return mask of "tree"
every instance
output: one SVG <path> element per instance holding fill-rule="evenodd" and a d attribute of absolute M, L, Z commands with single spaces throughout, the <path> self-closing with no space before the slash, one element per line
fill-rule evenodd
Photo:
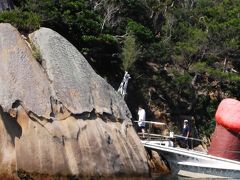
<path fill-rule="evenodd" d="M 136 41 L 134 35 L 130 34 L 126 34 L 128 35 L 125 38 L 122 52 L 122 56 L 123 68 L 126 72 L 127 71 L 131 68 L 132 65 L 135 61 L 136 60 L 139 53 L 140 52 L 137 46 Z"/>

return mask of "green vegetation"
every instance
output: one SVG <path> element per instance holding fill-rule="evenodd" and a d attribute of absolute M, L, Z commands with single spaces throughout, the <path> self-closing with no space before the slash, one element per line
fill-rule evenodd
<path fill-rule="evenodd" d="M 191 67 L 193 71 L 201 73 L 205 73 L 204 72 L 217 79 L 222 80 L 220 79 L 225 80 L 236 81 L 240 81 L 240 77 L 239 74 L 238 74 L 231 72 L 225 72 L 221 69 L 217 69 L 210 66 L 205 63 L 207 62 L 198 62 L 194 64 L 193 63 Z"/>
<path fill-rule="evenodd" d="M 29 44 L 31 45 L 33 57 L 41 64 L 42 64 L 42 56 L 40 51 L 39 48 L 37 48 L 33 43 Z"/>
<path fill-rule="evenodd" d="M 135 38 L 134 36 L 130 34 L 131 35 L 127 35 L 124 42 L 123 50 L 122 55 L 123 67 L 125 71 L 128 71 L 131 67 L 135 61 L 139 52 L 138 48 L 136 44 Z"/>
<path fill-rule="evenodd" d="M 140 0 L 60 0 L 56 1 L 48 0 L 37 1 L 33 0 L 14 0 L 16 10 L 0 12 L 0 22 L 10 22 L 21 31 L 30 32 L 41 26 L 49 27 L 63 35 L 81 51 L 98 74 L 107 78 L 110 84 L 117 88 L 122 78 L 123 70 L 128 70 L 132 78 L 129 84 L 127 102 L 133 113 L 138 103 L 145 103 L 150 111 L 155 107 L 170 114 L 172 119 L 176 119 L 176 124 L 180 123 L 178 117 L 183 116 L 193 117 L 197 127 L 202 135 L 210 135 L 214 124 L 214 112 L 221 99 L 228 97 L 240 98 L 240 25 L 240 0 L 227 0 L 211 1 L 207 0 L 187 1 L 163 0 L 165 1 L 151 0 L 146 1 Z M 153 93 L 148 89 L 154 89 Z"/>
<path fill-rule="evenodd" d="M 35 30 L 40 27 L 40 19 L 38 15 L 37 14 L 30 11 L 28 12 L 22 12 L 21 10 L 17 9 L 15 10 L 9 11 L 5 11 L 0 13 L 0 22 L 5 22 L 10 23 L 19 29 L 20 31 L 27 32 Z"/>

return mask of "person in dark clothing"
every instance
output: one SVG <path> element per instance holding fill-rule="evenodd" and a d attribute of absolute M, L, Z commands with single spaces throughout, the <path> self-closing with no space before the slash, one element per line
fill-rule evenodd
<path fill-rule="evenodd" d="M 190 128 L 188 122 L 188 120 L 184 120 L 184 122 L 182 132 L 183 139 L 182 140 L 184 144 L 185 147 L 186 145 L 186 148 L 189 148 L 188 142 L 188 138 L 190 133 Z"/>

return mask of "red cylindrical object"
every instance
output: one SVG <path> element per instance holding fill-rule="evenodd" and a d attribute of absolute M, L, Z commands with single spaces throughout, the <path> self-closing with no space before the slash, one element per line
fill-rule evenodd
<path fill-rule="evenodd" d="M 237 134 L 232 132 L 228 130 L 222 126 L 218 124 L 217 124 L 213 135 L 212 137 L 211 144 L 208 150 L 208 153 L 212 155 L 229 159 L 236 160 L 240 161 L 240 139 L 237 135 Z"/>
<path fill-rule="evenodd" d="M 240 132 L 240 101 L 233 99 L 228 98 L 223 100 L 222 100 L 217 109 L 215 116 L 217 123 L 230 130 L 231 131 L 238 133 Z"/>
<path fill-rule="evenodd" d="M 215 130 L 211 140 L 211 144 L 208 150 L 208 153 L 215 156 L 226 158 L 234 160 L 240 160 L 240 140 L 239 136 L 240 128 L 240 101 L 233 99 L 228 98 L 223 100 L 222 101 L 219 105 L 215 115 L 216 120 L 217 124 L 215 128 Z"/>

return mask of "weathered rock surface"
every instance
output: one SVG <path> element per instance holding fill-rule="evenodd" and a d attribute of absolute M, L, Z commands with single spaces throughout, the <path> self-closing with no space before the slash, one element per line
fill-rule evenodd
<path fill-rule="evenodd" d="M 42 55 L 42 66 L 35 60 L 30 49 L 16 29 L 9 24 L 0 24 L 0 138 L 0 177 L 18 178 L 50 178 L 91 177 L 148 177 L 148 169 L 146 153 L 131 123 L 131 114 L 123 100 L 107 82 L 95 73 L 82 55 L 64 38 L 50 29 L 42 28 L 31 35 L 31 39 Z"/>
<path fill-rule="evenodd" d="M 13 104 L 17 101 L 21 101 L 24 105 L 27 110 L 35 113 L 39 116 L 42 116 L 48 118 L 50 117 L 51 110 L 51 106 L 50 102 L 51 92 L 50 83 L 46 75 L 40 66 L 34 58 L 31 53 L 29 48 L 21 37 L 17 30 L 9 24 L 1 24 L 0 29 L 0 69 L 1 67 L 0 76 L 0 99 L 1 105 L 5 112 L 7 112 L 11 109 Z"/>
<path fill-rule="evenodd" d="M 153 150 L 149 152 L 150 157 L 149 158 L 149 165 L 151 170 L 151 174 L 154 176 L 159 177 L 162 175 L 167 175 L 171 174 L 170 168 L 169 167 L 166 162 L 165 163 L 161 156 L 159 156 L 159 155 L 155 150 L 154 152 Z"/>
<path fill-rule="evenodd" d="M 130 118 L 131 116 L 122 98 L 116 95 L 116 93 L 112 87 L 102 78 L 96 74 L 86 60 L 76 48 L 72 45 L 64 38 L 62 36 L 51 30 L 46 28 L 42 28 L 30 35 L 30 37 L 35 46 L 40 50 L 42 57 L 42 61 L 43 67 L 47 73 L 49 78 L 50 82 L 52 82 L 53 88 L 55 92 L 55 97 L 65 105 L 67 109 L 76 114 L 76 113 L 91 112 L 94 108 L 97 113 L 103 114 L 104 113 L 112 114 L 116 117 L 122 119 Z"/>
<path fill-rule="evenodd" d="M 11 9 L 13 6 L 12 0 L 0 0 L 0 11 L 6 10 L 7 9 Z"/>

